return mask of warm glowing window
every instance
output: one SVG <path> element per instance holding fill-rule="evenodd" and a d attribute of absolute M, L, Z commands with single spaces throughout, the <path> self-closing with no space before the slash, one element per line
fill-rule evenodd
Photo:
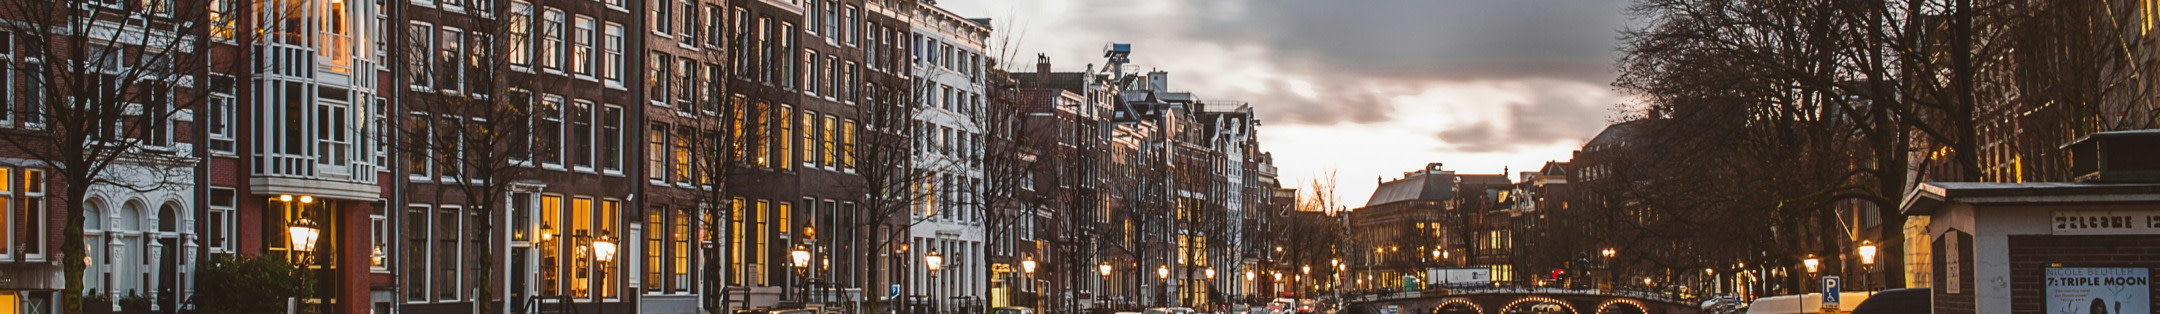
<path fill-rule="evenodd" d="M 838 118 L 831 115 L 826 115 L 820 127 L 821 153 L 820 164 L 830 168 L 837 161 L 835 148 L 836 130 Z"/>
<path fill-rule="evenodd" d="M 645 248 L 644 281 L 648 284 L 649 292 L 655 292 L 664 291 L 664 276 L 666 256 L 670 251 L 664 249 L 666 245 L 666 229 L 668 221 L 665 217 L 666 210 L 662 207 L 653 207 L 647 211 L 645 222 Z"/>
<path fill-rule="evenodd" d="M 744 265 L 746 260 L 744 255 L 746 235 L 744 227 L 744 217 L 743 198 L 733 198 L 729 204 L 729 230 L 730 252 L 728 261 L 730 265 Z M 749 275 L 739 270 L 735 276 L 730 276 L 731 283 L 740 285 L 747 282 L 743 279 Z"/>
<path fill-rule="evenodd" d="M 768 122 L 770 118 L 768 110 L 769 106 L 767 102 L 758 102 L 751 109 L 750 116 L 752 120 L 750 125 L 752 134 L 747 140 L 752 144 L 752 151 L 751 161 L 755 166 L 765 167 L 770 165 L 770 147 L 767 134 L 769 126 Z"/>
<path fill-rule="evenodd" d="M 767 138 L 779 145 L 775 164 L 784 169 L 793 169 L 793 158 L 795 154 L 793 139 L 794 122 L 793 117 L 793 107 L 784 105 L 779 108 L 774 120 L 778 125 L 778 130 L 776 134 Z"/>
<path fill-rule="evenodd" d="M 684 208 L 678 208 L 673 217 L 673 228 L 669 230 L 672 243 L 668 248 L 671 252 L 671 256 L 673 260 L 671 275 L 673 279 L 670 283 L 673 291 L 680 292 L 688 292 L 692 284 L 689 279 L 689 245 L 688 241 L 692 233 L 690 220 L 691 212 Z"/>
<path fill-rule="evenodd" d="M 560 222 L 561 217 L 562 197 L 554 195 L 543 195 L 541 199 L 539 213 L 540 229 L 538 233 L 540 256 L 540 295 L 555 295 L 559 294 L 561 266 L 560 245 L 566 238 L 562 231 L 566 226 Z"/>
<path fill-rule="evenodd" d="M 819 144 L 816 135 L 819 134 L 816 128 L 819 115 L 815 112 L 806 109 L 802 112 L 800 122 L 801 134 L 800 138 L 802 150 L 801 155 L 803 164 L 807 166 L 815 166 L 818 160 L 818 148 Z"/>
<path fill-rule="evenodd" d="M 684 129 L 676 134 L 674 140 L 675 145 L 674 156 L 674 171 L 676 178 L 675 182 L 686 184 L 692 182 L 693 174 L 691 145 L 693 136 L 689 129 Z"/>
<path fill-rule="evenodd" d="M 855 167 L 855 147 L 856 143 L 855 134 L 856 125 L 854 121 L 850 120 L 843 123 L 841 127 L 840 154 L 841 158 L 840 163 L 843 168 L 851 169 Z"/>

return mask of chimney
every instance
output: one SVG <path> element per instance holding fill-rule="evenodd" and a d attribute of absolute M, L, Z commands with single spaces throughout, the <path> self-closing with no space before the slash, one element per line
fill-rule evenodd
<path fill-rule="evenodd" d="M 1036 67 L 1037 69 L 1037 86 L 1046 86 L 1051 85 L 1049 81 L 1051 69 L 1051 64 L 1049 58 L 1044 54 L 1039 53 Z"/>

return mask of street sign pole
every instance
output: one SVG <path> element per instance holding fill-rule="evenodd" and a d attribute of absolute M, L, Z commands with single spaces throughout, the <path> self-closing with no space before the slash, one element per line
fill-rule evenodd
<path fill-rule="evenodd" d="M 1838 276 L 1826 276 L 1822 278 L 1821 287 L 1821 308 L 1820 313 L 1825 314 L 1839 314 L 1841 308 L 1840 304 L 1841 298 L 1840 294 L 1842 283 Z"/>

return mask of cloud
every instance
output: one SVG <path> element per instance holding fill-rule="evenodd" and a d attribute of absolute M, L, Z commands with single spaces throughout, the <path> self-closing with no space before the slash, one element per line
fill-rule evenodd
<path fill-rule="evenodd" d="M 1601 128 L 1607 115 L 1605 109 L 1619 102 L 1616 94 L 1599 86 L 1563 81 L 1532 80 L 1508 85 L 1509 94 L 1522 95 L 1517 99 L 1506 100 L 1498 104 L 1503 109 L 1496 119 L 1449 126 L 1433 135 L 1442 142 L 1435 150 L 1474 153 L 1511 152 L 1521 149 L 1582 140 L 1585 135 Z"/>
<path fill-rule="evenodd" d="M 1526 169 L 1546 160 L 1561 159 L 1599 128 L 1620 96 L 1610 90 L 1618 31 L 1627 24 L 1623 0 L 1370 0 L 1344 1 L 1276 0 L 942 0 L 939 5 L 963 16 L 994 18 L 993 54 L 1024 56 L 1046 53 L 1060 71 L 1080 71 L 1084 65 L 1103 66 L 1101 50 L 1110 41 L 1133 44 L 1132 66 L 1139 71 L 1168 70 L 1172 88 L 1214 101 L 1248 101 L 1266 122 L 1262 148 L 1275 151 L 1287 182 L 1302 182 L 1302 175 L 1326 168 L 1342 168 L 1347 201 L 1363 202 L 1364 178 L 1377 174 L 1390 177 L 1428 162 L 1444 162 L 1456 169 L 1487 174 L 1510 165 Z"/>

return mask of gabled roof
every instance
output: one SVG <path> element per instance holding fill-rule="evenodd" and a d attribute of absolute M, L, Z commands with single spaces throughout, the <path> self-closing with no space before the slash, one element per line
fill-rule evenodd
<path fill-rule="evenodd" d="M 1383 182 L 1375 189 L 1372 195 L 1366 203 L 1367 207 L 1397 202 L 1418 200 L 1431 201 L 1443 201 L 1453 199 L 1456 193 L 1454 189 L 1456 176 L 1451 172 L 1421 172 L 1413 173 L 1402 179 Z"/>

